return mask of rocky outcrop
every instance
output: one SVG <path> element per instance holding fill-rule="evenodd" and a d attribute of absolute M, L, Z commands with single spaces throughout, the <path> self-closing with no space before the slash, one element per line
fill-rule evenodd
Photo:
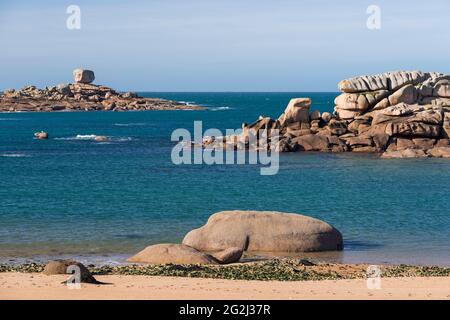
<path fill-rule="evenodd" d="M 322 114 L 316 110 L 310 110 L 311 100 L 307 98 L 295 98 L 291 100 L 283 114 L 276 120 L 262 116 L 255 122 L 249 125 L 243 123 L 243 133 L 231 139 L 214 140 L 210 136 L 203 141 L 214 141 L 210 147 L 242 149 L 271 149 L 278 152 L 314 151 L 327 152 L 355 152 L 386 153 L 382 158 L 429 157 L 445 157 L 446 151 L 437 146 L 437 141 L 450 138 L 450 75 L 433 72 L 409 71 L 398 71 L 370 76 L 357 77 L 341 81 L 338 86 L 342 93 L 335 98 L 334 114 L 326 112 Z M 249 135 L 258 131 L 262 129 L 265 134 L 258 133 L 258 143 L 250 143 Z M 406 143 L 411 146 L 408 151 L 397 149 L 398 141 L 402 144 Z M 279 130 L 279 135 L 273 142 L 270 138 L 270 132 L 275 129 Z M 259 137 L 269 137 L 263 141 Z"/>
<path fill-rule="evenodd" d="M 26 86 L 19 90 L 12 89 L 4 91 L 0 96 L 0 112 L 12 112 L 25 111 L 29 112 L 72 111 L 130 111 L 153 110 L 176 110 L 180 109 L 197 110 L 203 109 L 202 107 L 191 105 L 184 103 L 156 98 L 143 98 L 132 92 L 120 93 L 109 87 L 90 83 L 94 80 L 93 72 L 86 70 L 75 70 L 74 75 L 76 83 L 70 84 L 62 84 L 55 86 L 40 89 L 34 86 Z"/>
<path fill-rule="evenodd" d="M 343 242 L 341 233 L 330 225 L 322 221 L 309 217 L 297 214 L 263 211 L 225 211 L 214 214 L 210 217 L 205 225 L 188 233 L 182 243 L 201 251 L 213 251 L 224 250 L 231 247 L 241 248 L 246 251 L 253 252 L 302 252 L 342 250 Z"/>
<path fill-rule="evenodd" d="M 217 264 L 218 262 L 210 255 L 199 251 L 189 246 L 181 244 L 158 244 L 149 246 L 135 255 L 126 260 L 129 262 L 133 262 L 151 264 Z"/>

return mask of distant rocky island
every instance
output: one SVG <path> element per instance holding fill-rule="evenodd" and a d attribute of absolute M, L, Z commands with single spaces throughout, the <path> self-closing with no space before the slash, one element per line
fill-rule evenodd
<path fill-rule="evenodd" d="M 203 141 L 203 148 L 233 148 L 238 150 L 245 149 L 271 148 L 280 152 L 314 151 L 327 152 L 345 152 L 378 153 L 384 158 L 450 157 L 450 76 L 441 73 L 414 71 L 398 71 L 368 76 L 362 76 L 341 81 L 338 86 L 341 93 L 335 100 L 334 113 L 314 111 L 310 111 L 311 101 L 308 97 L 292 99 L 282 115 L 277 119 L 261 116 L 253 124 L 242 124 L 242 134 L 225 137 L 206 137 Z M 278 129 L 280 133 L 279 140 L 271 145 L 256 139 L 256 143 L 251 144 L 250 133 L 254 136 L 263 130 L 266 136 L 270 137 L 270 130 Z"/>
<path fill-rule="evenodd" d="M 74 83 L 70 84 L 62 84 L 42 89 L 37 88 L 34 86 L 26 86 L 19 90 L 12 89 L 6 90 L 0 95 L 0 112 L 40 112 L 63 111 L 131 111 L 154 110 L 200 110 L 205 108 L 175 101 L 156 98 L 143 98 L 132 92 L 119 93 L 113 89 L 106 86 L 91 84 L 95 79 L 94 72 L 89 70 L 77 69 L 73 71 Z"/>

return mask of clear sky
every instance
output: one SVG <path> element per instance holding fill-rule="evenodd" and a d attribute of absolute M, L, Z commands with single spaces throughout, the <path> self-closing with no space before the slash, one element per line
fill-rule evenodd
<path fill-rule="evenodd" d="M 92 69 L 96 74 L 96 82 L 122 90 L 151 91 L 336 91 L 336 83 L 344 78 L 399 69 L 450 72 L 450 0 L 409 1 L 381 1 L 369 0 L 316 1 L 216 0 L 80 1 L 6 1 L 0 0 L 0 89 L 21 87 L 26 84 L 42 86 L 72 81 L 71 71 L 77 67 Z M 81 30 L 70 30 L 66 28 L 67 7 L 72 4 L 81 7 Z M 369 30 L 365 24 L 369 16 L 366 12 L 368 5 L 378 5 L 381 10 L 381 30 Z"/>

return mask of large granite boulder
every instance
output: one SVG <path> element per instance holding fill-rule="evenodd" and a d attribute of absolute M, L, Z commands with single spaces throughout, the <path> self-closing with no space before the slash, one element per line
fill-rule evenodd
<path fill-rule="evenodd" d="M 390 105 L 396 105 L 400 103 L 413 104 L 417 101 L 417 91 L 414 85 L 410 84 L 407 85 L 403 87 L 402 87 L 389 96 L 388 100 L 389 100 Z"/>
<path fill-rule="evenodd" d="M 434 87 L 434 92 L 433 90 L 434 96 L 436 96 L 446 98 L 450 98 L 450 80 L 446 79 L 445 80 L 441 80 L 436 83 Z"/>
<path fill-rule="evenodd" d="M 379 90 L 374 92 L 354 93 L 343 93 L 335 98 L 335 112 L 343 119 L 351 119 L 373 107 L 378 103 L 389 95 L 389 91 L 385 90 Z"/>
<path fill-rule="evenodd" d="M 425 158 L 429 156 L 423 150 L 417 149 L 402 149 L 404 150 L 392 151 L 388 151 L 384 152 L 381 156 L 381 158 L 386 159 L 391 159 L 412 158 Z"/>
<path fill-rule="evenodd" d="M 95 79 L 94 71 L 81 69 L 76 69 L 73 71 L 74 81 L 77 83 L 81 83 L 88 84 L 92 83 Z"/>
<path fill-rule="evenodd" d="M 223 211 L 215 214 L 210 217 L 205 225 L 188 233 L 182 243 L 202 251 L 215 251 L 235 247 L 252 252 L 303 252 L 343 250 L 343 242 L 341 233 L 326 222 L 306 216 L 297 214 L 266 211 Z"/>
<path fill-rule="evenodd" d="M 205 253 L 199 251 L 192 247 L 181 244 L 155 244 L 147 247 L 133 256 L 127 259 L 128 262 L 133 262 L 151 264 L 217 264 L 217 261 L 211 256 Z"/>
<path fill-rule="evenodd" d="M 295 98 L 291 99 L 287 107 L 282 115 L 277 119 L 282 127 L 290 123 L 299 122 L 309 123 L 309 111 L 311 104 L 311 100 L 308 98 Z"/>
<path fill-rule="evenodd" d="M 444 74 L 434 73 L 426 73 L 419 71 L 395 71 L 381 74 L 357 77 L 341 81 L 338 85 L 339 89 L 343 92 L 350 93 L 371 91 L 386 90 L 394 91 L 405 85 L 410 84 L 416 85 L 417 84 L 424 81 L 429 78 L 435 78 Z"/>

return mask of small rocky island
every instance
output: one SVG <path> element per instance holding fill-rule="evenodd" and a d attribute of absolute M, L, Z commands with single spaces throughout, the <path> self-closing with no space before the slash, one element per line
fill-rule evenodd
<path fill-rule="evenodd" d="M 73 71 L 74 83 L 70 84 L 62 84 L 42 89 L 37 88 L 34 86 L 27 86 L 19 90 L 12 89 L 4 91 L 0 96 L 0 112 L 40 112 L 63 111 L 131 111 L 154 110 L 199 110 L 203 109 L 202 107 L 179 102 L 156 98 L 143 98 L 132 92 L 119 93 L 113 89 L 106 86 L 93 84 L 95 78 L 94 71 L 79 69 Z"/>
<path fill-rule="evenodd" d="M 341 81 L 338 85 L 341 94 L 335 98 L 334 113 L 310 111 L 311 101 L 308 97 L 292 99 L 283 114 L 277 119 L 261 116 L 252 124 L 242 124 L 242 134 L 226 137 L 206 137 L 203 141 L 203 147 L 210 148 L 253 149 L 270 148 L 280 152 L 316 151 L 323 152 L 345 152 L 378 153 L 384 158 L 444 157 L 450 159 L 450 76 L 442 73 L 414 71 L 398 71 L 368 76 L 363 76 Z M 275 129 L 279 130 L 279 139 L 274 143 L 268 144 L 260 139 L 252 144 L 249 135 L 258 136 L 262 129 L 265 136 L 270 137 L 270 132 Z"/>

